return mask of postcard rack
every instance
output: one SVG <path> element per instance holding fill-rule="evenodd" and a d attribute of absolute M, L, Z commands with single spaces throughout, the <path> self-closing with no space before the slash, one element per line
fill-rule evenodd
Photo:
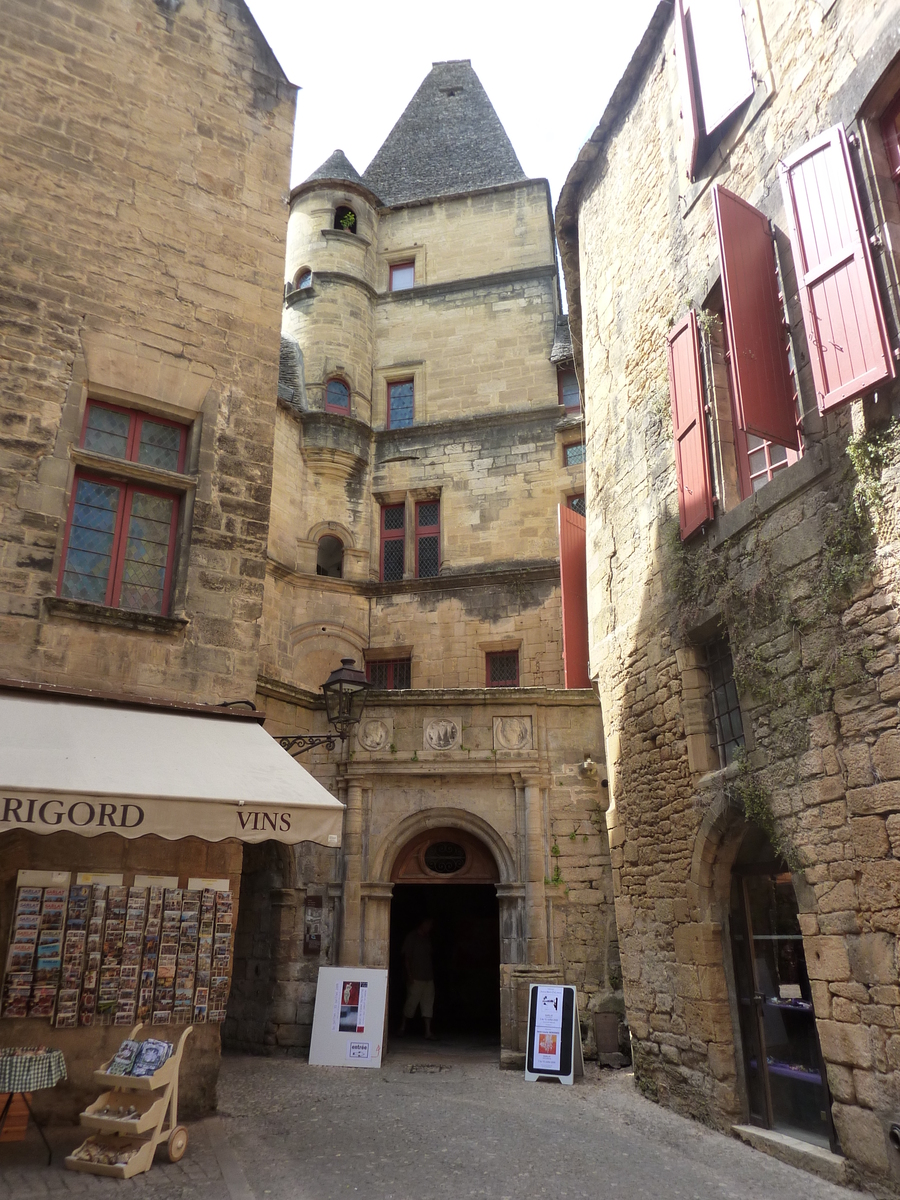
<path fill-rule="evenodd" d="M 107 1073 L 112 1059 L 94 1073 L 94 1080 L 107 1088 L 80 1116 L 81 1124 L 95 1131 L 88 1140 L 109 1151 L 110 1157 L 132 1151 L 125 1162 L 97 1162 L 71 1155 L 65 1159 L 66 1167 L 73 1170 L 121 1178 L 128 1178 L 151 1169 L 157 1145 L 165 1141 L 169 1160 L 176 1163 L 184 1156 L 188 1141 L 187 1129 L 177 1124 L 178 1086 L 180 1063 L 185 1042 L 192 1029 L 189 1025 L 181 1035 L 171 1055 L 151 1076 L 116 1075 Z M 103 1115 L 113 1108 L 132 1111 L 132 1115 L 126 1118 Z M 132 1041 L 143 1025 L 139 1022 L 128 1036 Z"/>

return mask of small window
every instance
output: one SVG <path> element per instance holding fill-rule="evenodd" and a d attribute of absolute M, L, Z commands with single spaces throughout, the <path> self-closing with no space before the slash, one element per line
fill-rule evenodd
<path fill-rule="evenodd" d="M 414 402 L 414 383 L 412 379 L 388 383 L 388 428 L 394 429 L 408 427 L 413 424 Z"/>
<path fill-rule="evenodd" d="M 421 578 L 437 577 L 439 573 L 440 561 L 440 506 L 438 501 L 429 501 L 416 504 L 416 577 Z"/>
<path fill-rule="evenodd" d="M 317 565 L 316 569 L 317 575 L 334 578 L 342 578 L 343 543 L 340 539 L 331 535 L 325 535 L 318 541 L 317 556 Z"/>
<path fill-rule="evenodd" d="M 564 459 L 564 463 L 567 467 L 585 463 L 586 451 L 585 442 L 571 443 L 563 447 Z"/>
<path fill-rule="evenodd" d="M 373 688 L 387 690 L 411 689 L 411 657 L 402 659 L 370 661 L 366 663 L 366 674 L 369 682 Z"/>
<path fill-rule="evenodd" d="M 299 290 L 311 287 L 312 283 L 312 272 L 308 267 L 303 267 L 295 274 L 293 282 L 293 290 Z"/>
<path fill-rule="evenodd" d="M 586 502 L 584 493 L 579 493 L 567 497 L 567 507 L 581 516 L 586 517 Z"/>
<path fill-rule="evenodd" d="M 799 460 L 798 452 L 748 433 L 747 438 L 747 457 L 751 492 L 756 492 L 772 479 L 777 472 Z"/>
<path fill-rule="evenodd" d="M 706 669 L 709 683 L 715 744 L 721 769 L 731 763 L 738 748 L 744 746 L 744 736 L 740 706 L 735 682 L 732 656 L 727 638 L 720 638 L 705 647 Z"/>
<path fill-rule="evenodd" d="M 405 562 L 405 505 L 397 505 L 383 506 L 381 510 L 381 580 L 387 582 L 399 581 L 403 579 Z"/>
<path fill-rule="evenodd" d="M 900 202 L 900 93 L 898 93 L 883 114 L 880 122 L 883 139 L 892 177 L 897 188 L 898 202 Z"/>
<path fill-rule="evenodd" d="M 576 372 L 571 369 L 558 371 L 558 384 L 559 402 L 565 409 L 567 413 L 580 413 L 581 405 L 580 394 Z"/>
<path fill-rule="evenodd" d="M 390 292 L 413 289 L 415 283 L 415 265 L 414 261 L 390 265 Z"/>
<path fill-rule="evenodd" d="M 82 432 L 81 445 L 83 449 L 148 466 L 174 472 L 182 472 L 186 445 L 186 426 L 138 412 L 91 401 L 88 405 Z"/>
<path fill-rule="evenodd" d="M 518 651 L 504 651 L 502 652 L 489 652 L 486 656 L 486 687 L 513 687 L 519 685 L 519 658 Z"/>
<path fill-rule="evenodd" d="M 344 381 L 337 379 L 330 379 L 326 386 L 325 406 L 327 411 L 335 412 L 345 415 L 349 415 L 350 405 L 350 395 L 349 388 Z"/>
<path fill-rule="evenodd" d="M 352 209 L 346 206 L 338 206 L 335 211 L 334 224 L 334 228 L 346 232 L 353 233 L 357 233 L 357 220 L 356 215 Z"/>

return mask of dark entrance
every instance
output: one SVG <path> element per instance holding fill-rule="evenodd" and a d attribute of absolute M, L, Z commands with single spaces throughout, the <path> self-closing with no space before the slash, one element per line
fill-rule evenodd
<path fill-rule="evenodd" d="M 500 959 L 498 901 L 494 884 L 395 884 L 391 908 L 391 944 L 389 979 L 389 1029 L 395 1032 L 400 1023 L 405 994 L 404 968 L 401 950 L 406 935 L 426 916 L 433 919 L 432 941 L 434 954 L 435 988 L 434 1030 L 437 1036 L 462 1035 L 499 1042 L 499 967 Z M 421 1019 L 418 1015 L 409 1025 L 410 1033 L 421 1031 Z"/>
<path fill-rule="evenodd" d="M 836 1150 L 827 1083 L 816 1028 L 795 893 L 789 866 L 776 856 L 769 842 L 754 831 L 747 835 L 733 871 L 731 905 L 732 944 L 751 1122 Z"/>

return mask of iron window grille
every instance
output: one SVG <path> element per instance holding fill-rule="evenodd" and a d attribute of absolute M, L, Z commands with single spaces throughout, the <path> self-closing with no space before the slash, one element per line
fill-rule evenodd
<path fill-rule="evenodd" d="M 519 656 L 518 651 L 504 651 L 502 652 L 489 652 L 486 656 L 486 687 L 511 687 L 519 685 Z"/>
<path fill-rule="evenodd" d="M 411 688 L 411 658 L 402 659 L 370 661 L 366 663 L 366 675 L 372 687 L 376 689 L 387 690 L 402 690 Z"/>
<path fill-rule="evenodd" d="M 416 504 L 416 578 L 438 577 L 440 565 L 440 506 L 438 501 L 425 501 Z"/>
<path fill-rule="evenodd" d="M 405 506 L 401 504 L 381 507 L 381 580 L 385 582 L 401 581 L 404 577 L 405 557 Z"/>
<path fill-rule="evenodd" d="M 736 751 L 745 744 L 740 706 L 734 676 L 733 660 L 727 638 L 722 638 L 708 644 L 705 648 L 705 665 L 709 682 L 715 744 L 720 768 L 726 767 L 733 761 Z"/>

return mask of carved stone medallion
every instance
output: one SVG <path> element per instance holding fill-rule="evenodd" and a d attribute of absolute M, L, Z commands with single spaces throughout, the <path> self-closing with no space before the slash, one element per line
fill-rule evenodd
<path fill-rule="evenodd" d="M 494 749 L 514 751 L 533 748 L 533 739 L 532 720 L 531 716 L 509 716 L 507 717 L 493 717 Z"/>
<path fill-rule="evenodd" d="M 424 730 L 424 748 L 439 751 L 451 750 L 458 747 L 461 739 L 460 727 L 457 722 L 445 717 L 432 719 L 426 722 Z"/>
<path fill-rule="evenodd" d="M 373 752 L 384 750 L 390 745 L 393 735 L 393 719 L 369 719 L 361 723 L 357 737 L 360 747 L 368 751 Z"/>

